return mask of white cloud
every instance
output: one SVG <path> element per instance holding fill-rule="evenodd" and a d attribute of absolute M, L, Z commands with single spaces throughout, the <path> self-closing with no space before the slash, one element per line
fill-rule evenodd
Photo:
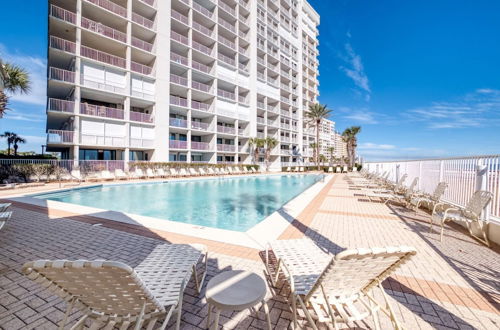
<path fill-rule="evenodd" d="M 10 96 L 10 100 L 25 103 L 39 105 L 45 105 L 46 101 L 46 61 L 44 58 L 34 57 L 20 53 L 8 51 L 4 45 L 0 44 L 0 56 L 5 62 L 9 62 L 24 68 L 29 73 L 31 82 L 31 91 L 26 94 L 16 94 Z"/>
<path fill-rule="evenodd" d="M 18 121 L 37 122 L 43 122 L 45 121 L 44 116 L 32 114 L 21 114 L 14 112 L 6 112 L 5 116 L 4 114 L 4 119 L 14 120 Z"/>
<path fill-rule="evenodd" d="M 347 75 L 354 83 L 364 94 L 366 101 L 369 101 L 371 96 L 371 90 L 368 77 L 365 72 L 361 57 L 360 55 L 356 54 L 351 44 L 349 42 L 345 44 L 345 54 L 343 54 L 339 57 L 345 62 L 345 65 L 340 66 L 339 69 Z"/>
<path fill-rule="evenodd" d="M 391 150 L 396 148 L 396 146 L 388 144 L 379 144 L 371 143 L 367 142 L 369 143 L 362 143 L 358 145 L 358 149 L 363 150 Z"/>

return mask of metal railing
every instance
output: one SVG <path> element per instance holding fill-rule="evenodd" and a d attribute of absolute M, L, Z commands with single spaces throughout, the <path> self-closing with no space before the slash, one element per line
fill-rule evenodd
<path fill-rule="evenodd" d="M 184 56 L 171 52 L 170 57 L 171 61 L 187 66 L 188 64 L 188 58 Z"/>
<path fill-rule="evenodd" d="M 218 89 L 217 94 L 220 97 L 231 100 L 235 101 L 235 94 L 231 92 L 226 91 L 221 89 Z"/>
<path fill-rule="evenodd" d="M 98 6 L 114 13 L 118 15 L 126 18 L 127 16 L 127 9 L 114 3 L 114 2 L 107 0 L 84 0 L 86 1 L 94 4 Z"/>
<path fill-rule="evenodd" d="M 197 11 L 201 13 L 205 16 L 211 19 L 213 18 L 213 12 L 210 11 L 204 7 L 199 4 L 195 2 L 193 2 L 192 7 L 195 11 Z"/>
<path fill-rule="evenodd" d="M 187 25 L 189 24 L 189 19 L 188 17 L 173 9 L 171 11 L 171 17 L 172 17 L 181 22 L 182 22 Z"/>
<path fill-rule="evenodd" d="M 213 51 L 212 49 L 208 47 L 193 40 L 192 43 L 192 48 L 198 51 L 207 55 L 211 56 Z"/>
<path fill-rule="evenodd" d="M 181 43 L 186 44 L 184 45 L 189 45 L 189 39 L 187 37 L 180 34 L 174 31 L 171 31 L 171 39 L 172 39 Z"/>
<path fill-rule="evenodd" d="M 150 114 L 139 112 L 134 111 L 130 111 L 130 121 L 142 122 L 147 123 L 153 123 L 153 116 Z"/>
<path fill-rule="evenodd" d="M 75 72 L 62 69 L 53 67 L 50 67 L 49 74 L 49 79 L 74 83 L 75 81 Z"/>
<path fill-rule="evenodd" d="M 81 21 L 81 26 L 84 28 L 104 36 L 120 41 L 126 43 L 127 37 L 126 33 L 117 30 L 98 22 L 89 19 L 82 16 Z"/>
<path fill-rule="evenodd" d="M 134 12 L 132 14 L 132 21 L 149 29 L 153 29 L 154 25 L 154 22 Z"/>
<path fill-rule="evenodd" d="M 50 38 L 49 42 L 50 48 L 56 49 L 74 54 L 76 53 L 76 43 L 60 38 L 54 36 L 50 36 Z"/>
<path fill-rule="evenodd" d="M 145 75 L 151 75 L 153 70 L 153 68 L 146 65 L 141 64 L 133 61 L 131 61 L 131 71 L 132 71 Z"/>
<path fill-rule="evenodd" d="M 187 149 L 187 141 L 175 140 L 169 140 L 169 146 L 170 148 L 179 149 Z"/>
<path fill-rule="evenodd" d="M 223 54 L 219 53 L 218 54 L 218 59 L 222 61 L 227 64 L 232 65 L 230 66 L 235 66 L 235 59 L 229 57 Z"/>
<path fill-rule="evenodd" d="M 209 143 L 203 142 L 191 141 L 191 149 L 198 150 L 208 150 L 210 149 L 210 145 Z"/>
<path fill-rule="evenodd" d="M 188 105 L 188 100 L 185 98 L 178 97 L 176 96 L 170 95 L 170 104 L 176 105 L 184 107 L 187 107 Z"/>
<path fill-rule="evenodd" d="M 217 151 L 234 152 L 235 152 L 235 145 L 223 144 L 217 144 Z"/>
<path fill-rule="evenodd" d="M 210 73 L 211 70 L 210 67 L 204 64 L 198 62 L 194 60 L 192 60 L 192 68 L 199 71 L 207 73 Z"/>
<path fill-rule="evenodd" d="M 60 99 L 49 98 L 48 101 L 48 108 L 46 108 L 50 111 L 62 112 L 73 113 L 75 109 L 75 102 L 73 101 L 64 100 Z"/>
<path fill-rule="evenodd" d="M 88 47 L 82 45 L 80 49 L 81 56 L 89 58 L 100 62 L 105 63 L 123 68 L 127 67 L 126 66 L 126 59 L 118 56 L 114 55 Z"/>
<path fill-rule="evenodd" d="M 389 180 L 396 181 L 404 174 L 408 174 L 408 179 L 404 182 L 409 183 L 417 176 L 419 179 L 418 189 L 427 193 L 432 193 L 434 189 L 439 182 L 443 181 L 448 183 L 448 187 L 444 195 L 444 200 L 451 203 L 461 206 L 465 206 L 469 199 L 476 190 L 477 180 L 477 171 L 478 167 L 484 166 L 486 171 L 486 188 L 495 195 L 489 207 L 491 216 L 500 218 L 500 155 L 490 155 L 486 156 L 477 156 L 458 158 L 432 159 L 428 159 L 409 161 L 371 162 L 365 163 L 364 167 L 370 172 L 381 174 L 388 170 L 389 174 Z"/>
<path fill-rule="evenodd" d="M 202 91 L 207 93 L 211 93 L 211 86 L 206 84 L 195 81 L 192 81 L 191 87 L 197 90 Z"/>
<path fill-rule="evenodd" d="M 191 108 L 194 109 L 203 111 L 212 112 L 210 104 L 208 104 L 201 102 L 193 100 L 191 100 Z"/>
<path fill-rule="evenodd" d="M 219 7 L 223 9 L 230 14 L 234 16 L 236 16 L 236 11 L 227 4 L 220 0 L 218 2 Z"/>
<path fill-rule="evenodd" d="M 192 25 L 193 29 L 211 38 L 212 38 L 212 30 L 211 30 L 208 28 L 197 22 L 193 22 Z"/>
<path fill-rule="evenodd" d="M 196 121 L 192 121 L 191 124 L 191 128 L 193 129 L 207 131 L 209 130 L 209 124 L 207 123 Z"/>
<path fill-rule="evenodd" d="M 188 81 L 187 78 L 179 76 L 174 74 L 170 74 L 170 82 L 174 83 L 179 85 L 186 86 L 188 85 Z"/>
<path fill-rule="evenodd" d="M 67 143 L 71 144 L 73 143 L 74 135 L 74 131 L 60 130 L 53 130 L 49 129 L 47 132 L 47 144 L 67 144 Z"/>
<path fill-rule="evenodd" d="M 80 105 L 80 113 L 86 115 L 96 116 L 101 117 L 119 119 L 124 119 L 124 110 L 120 109 L 101 106 L 83 103 L 81 104 Z"/>
<path fill-rule="evenodd" d="M 176 118 L 169 118 L 169 122 L 170 126 L 185 128 L 187 128 L 187 120 Z"/>
<path fill-rule="evenodd" d="M 50 5 L 50 16 L 60 19 L 73 24 L 76 24 L 76 14 L 72 12 L 54 5 Z"/>
<path fill-rule="evenodd" d="M 153 48 L 153 44 L 145 41 L 136 37 L 132 36 L 131 41 L 132 46 L 145 50 L 145 51 L 152 52 Z"/>
<path fill-rule="evenodd" d="M 217 132 L 221 133 L 234 134 L 235 134 L 236 130 L 234 127 L 223 126 L 221 125 L 217 125 Z"/>

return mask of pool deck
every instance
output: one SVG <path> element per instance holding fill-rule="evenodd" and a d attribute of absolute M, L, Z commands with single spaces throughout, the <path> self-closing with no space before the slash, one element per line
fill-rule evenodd
<path fill-rule="evenodd" d="M 418 250 L 417 256 L 384 283 L 396 310 L 406 329 L 498 329 L 500 325 L 500 268 L 499 247 L 488 248 L 471 239 L 458 225 L 447 226 L 443 242 L 439 243 L 439 234 L 428 232 L 429 215 L 423 212 L 415 213 L 397 205 L 370 202 L 363 196 L 364 192 L 350 187 L 345 174 L 334 174 L 280 235 L 279 239 L 308 237 L 334 254 L 347 248 L 395 245 L 412 245 Z M 16 202 L 12 208 L 14 215 L 0 234 L 0 329 L 55 329 L 64 315 L 65 303 L 22 275 L 20 269 L 24 262 L 37 259 L 105 259 L 122 261 L 132 266 L 139 264 L 156 245 L 163 243 L 204 243 L 209 248 L 209 268 L 208 279 L 225 270 L 244 269 L 263 274 L 262 250 L 125 223 L 96 218 L 90 215 Z M 204 329 L 207 313 L 207 302 L 196 294 L 192 282 L 184 295 L 182 329 Z M 286 299 L 288 288 L 281 283 L 278 288 L 273 288 L 268 295 L 273 328 L 284 329 L 290 324 L 291 314 Z M 263 313 L 244 312 L 221 313 L 221 322 L 225 329 L 266 329 Z M 45 191 L 58 185 L 49 185 L 44 187 L 24 188 L 22 194 Z M 382 317 L 382 329 L 390 328 L 386 317 Z M 363 328 L 371 327 L 371 318 L 359 325 Z M 80 316 L 76 312 L 71 315 L 72 322 Z M 6 191 L 0 191 L 0 198 L 7 196 Z"/>

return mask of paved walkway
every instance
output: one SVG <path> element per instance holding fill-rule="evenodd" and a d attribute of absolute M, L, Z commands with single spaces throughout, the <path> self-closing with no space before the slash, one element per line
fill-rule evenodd
<path fill-rule="evenodd" d="M 479 244 L 464 233 L 458 226 L 448 227 L 442 244 L 437 233 L 428 233 L 428 215 L 422 212 L 415 213 L 399 206 L 370 202 L 362 195 L 366 192 L 352 188 L 347 175 L 336 175 L 330 182 L 279 238 L 284 239 L 308 236 L 333 253 L 349 248 L 394 245 L 412 245 L 418 250 L 417 256 L 384 284 L 406 329 L 496 329 L 500 328 L 500 260 L 497 247 L 489 249 Z M 245 269 L 264 274 L 260 251 L 164 232 L 113 222 L 105 222 L 101 219 L 21 204 L 13 206 L 14 216 L 0 235 L 0 329 L 55 329 L 65 310 L 65 303 L 22 275 L 19 269 L 25 261 L 37 259 L 113 259 L 135 266 L 159 243 L 202 242 L 210 247 L 208 279 L 222 271 L 233 269 Z M 185 293 L 182 320 L 182 329 L 203 329 L 207 314 L 207 306 L 205 300 L 197 296 L 192 282 Z M 268 294 L 272 324 L 277 329 L 285 329 L 290 325 L 291 314 L 286 299 L 288 288 L 282 284 Z M 262 313 L 245 312 L 222 313 L 221 322 L 225 329 L 265 329 L 265 319 Z M 363 329 L 372 327 L 369 321 L 360 325 Z M 79 313 L 71 314 L 71 320 L 77 320 Z M 383 316 L 385 328 L 389 325 Z"/>

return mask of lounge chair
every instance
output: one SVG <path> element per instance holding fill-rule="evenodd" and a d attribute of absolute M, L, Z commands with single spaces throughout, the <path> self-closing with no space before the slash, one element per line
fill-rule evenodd
<path fill-rule="evenodd" d="M 70 261 L 66 260 L 39 260 L 26 263 L 22 269 L 27 276 L 69 303 L 67 311 L 59 328 L 63 329 L 73 308 L 78 309 L 84 316 L 76 322 L 72 329 L 80 329 L 88 319 L 92 321 L 91 329 L 103 328 L 107 329 L 120 328 L 125 329 L 135 324 L 135 329 L 141 329 L 143 325 L 151 330 L 158 320 L 164 319 L 160 329 L 165 329 L 174 311 L 177 311 L 176 329 L 180 329 L 183 293 L 191 277 L 194 277 L 196 287 L 199 293 L 206 274 L 207 256 L 206 247 L 202 245 L 168 244 L 160 244 L 134 269 L 122 262 L 98 260 L 89 261 L 85 260 Z M 198 275 L 196 267 L 201 260 L 205 263 L 203 273 Z"/>
<path fill-rule="evenodd" d="M 251 173 L 246 166 L 243 166 L 242 169 L 243 169 L 243 173 L 246 174 L 250 174 Z"/>
<path fill-rule="evenodd" d="M 147 168 L 146 171 L 146 176 L 149 180 L 149 178 L 154 179 L 156 176 L 153 169 L 149 168 Z"/>
<path fill-rule="evenodd" d="M 179 171 L 176 168 L 172 167 L 168 170 L 170 171 L 170 175 L 173 177 L 179 177 L 180 175 Z"/>
<path fill-rule="evenodd" d="M 299 167 L 299 171 L 302 172 L 306 171 L 305 170 L 305 168 L 303 167 Z"/>
<path fill-rule="evenodd" d="M 121 169 L 115 169 L 114 174 L 115 178 L 119 180 L 127 180 L 129 178 L 127 174 Z"/>
<path fill-rule="evenodd" d="M 272 281 L 282 274 L 289 283 L 292 291 L 291 300 L 294 328 L 297 328 L 297 302 L 303 311 L 310 326 L 314 329 L 318 329 L 314 321 L 331 323 L 338 330 L 338 323 L 344 323 L 349 326 L 370 316 L 374 319 L 376 329 L 380 328 L 378 316 L 378 311 L 382 311 L 390 317 L 394 329 L 402 328 L 394 313 L 383 287 L 382 282 L 417 253 L 414 249 L 406 246 L 366 249 L 362 248 L 343 251 L 334 257 L 326 253 L 309 239 L 295 239 L 272 242 L 266 252 L 266 269 Z M 380 289 L 384 300 L 382 304 L 375 300 L 371 291 L 375 286 Z M 275 258 L 271 258 L 271 249 Z"/>
<path fill-rule="evenodd" d="M 215 168 L 209 167 L 207 169 L 208 175 L 215 175 L 217 174 L 215 170 L 213 169 Z"/>
<path fill-rule="evenodd" d="M 333 167 L 329 167 L 328 169 L 328 173 L 334 173 Z"/>
<path fill-rule="evenodd" d="M 435 205 L 439 203 L 448 185 L 446 182 L 439 182 L 432 194 L 419 194 L 415 196 L 411 199 L 410 204 L 414 206 L 416 212 L 421 205 L 425 206 L 428 210 L 433 211 Z"/>
<path fill-rule="evenodd" d="M 336 169 L 336 173 L 342 173 L 342 170 L 340 166 L 337 166 Z"/>
<path fill-rule="evenodd" d="M 188 169 L 190 176 L 199 176 L 199 173 L 193 168 L 192 167 L 188 168 Z"/>
<path fill-rule="evenodd" d="M 164 178 L 168 177 L 167 176 L 167 174 L 163 168 L 158 168 L 157 170 L 156 168 L 156 173 L 157 177 Z"/>
<path fill-rule="evenodd" d="M 81 182 L 81 181 L 85 181 L 84 177 L 82 175 L 80 170 L 72 170 L 70 173 L 71 177 L 72 177 L 77 180 Z"/>
<path fill-rule="evenodd" d="M 198 170 L 201 176 L 206 176 L 208 174 L 204 168 L 203 167 L 199 167 Z"/>
<path fill-rule="evenodd" d="M 348 173 L 348 166 L 344 166 L 343 168 L 343 172 L 346 173 Z"/>
<path fill-rule="evenodd" d="M 444 230 L 444 224 L 448 221 L 452 220 L 465 222 L 471 236 L 478 240 L 489 247 L 490 245 L 487 235 L 487 219 L 485 220 L 481 219 L 481 215 L 483 211 L 489 204 L 492 201 L 493 193 L 486 191 L 476 191 L 469 200 L 465 208 L 456 207 L 443 203 L 437 204 L 434 208 L 430 223 L 430 231 L 431 233 L 434 221 L 439 222 L 441 227 L 440 236 L 440 241 L 442 241 Z M 472 224 L 476 224 L 479 231 L 482 237 L 477 236 L 473 231 Z"/>
<path fill-rule="evenodd" d="M 11 203 L 0 203 L 0 212 L 4 212 L 8 210 L 7 209 L 11 206 Z"/>
<path fill-rule="evenodd" d="M 102 180 L 115 180 L 115 176 L 108 170 L 103 170 L 102 172 L 101 170 L 100 176 Z"/>
<path fill-rule="evenodd" d="M 181 167 L 178 173 L 179 173 L 179 176 L 186 177 L 190 176 L 189 175 L 189 174 L 186 169 L 187 168 L 182 167 L 182 169 Z"/>
<path fill-rule="evenodd" d="M 291 172 L 291 167 L 287 167 L 285 171 L 286 172 Z"/>
<path fill-rule="evenodd" d="M 7 211 L 9 212 L 0 212 L 0 229 L 1 231 L 6 224 L 7 222 L 11 217 L 12 215 L 12 211 Z"/>
<path fill-rule="evenodd" d="M 415 189 L 418 183 L 419 178 L 416 176 L 410 185 L 407 189 L 398 189 L 399 193 L 374 193 L 365 195 L 370 199 L 376 198 L 384 200 L 384 205 L 391 201 L 394 202 L 398 202 L 404 204 L 406 206 L 410 203 L 412 198 L 413 198 L 415 193 Z"/>
<path fill-rule="evenodd" d="M 134 178 L 143 179 L 141 178 L 146 178 L 146 176 L 141 168 L 136 168 L 134 172 L 132 172 Z"/>
<path fill-rule="evenodd" d="M 257 169 L 256 171 L 255 167 L 251 167 L 250 169 L 252 173 L 257 173 Z"/>

